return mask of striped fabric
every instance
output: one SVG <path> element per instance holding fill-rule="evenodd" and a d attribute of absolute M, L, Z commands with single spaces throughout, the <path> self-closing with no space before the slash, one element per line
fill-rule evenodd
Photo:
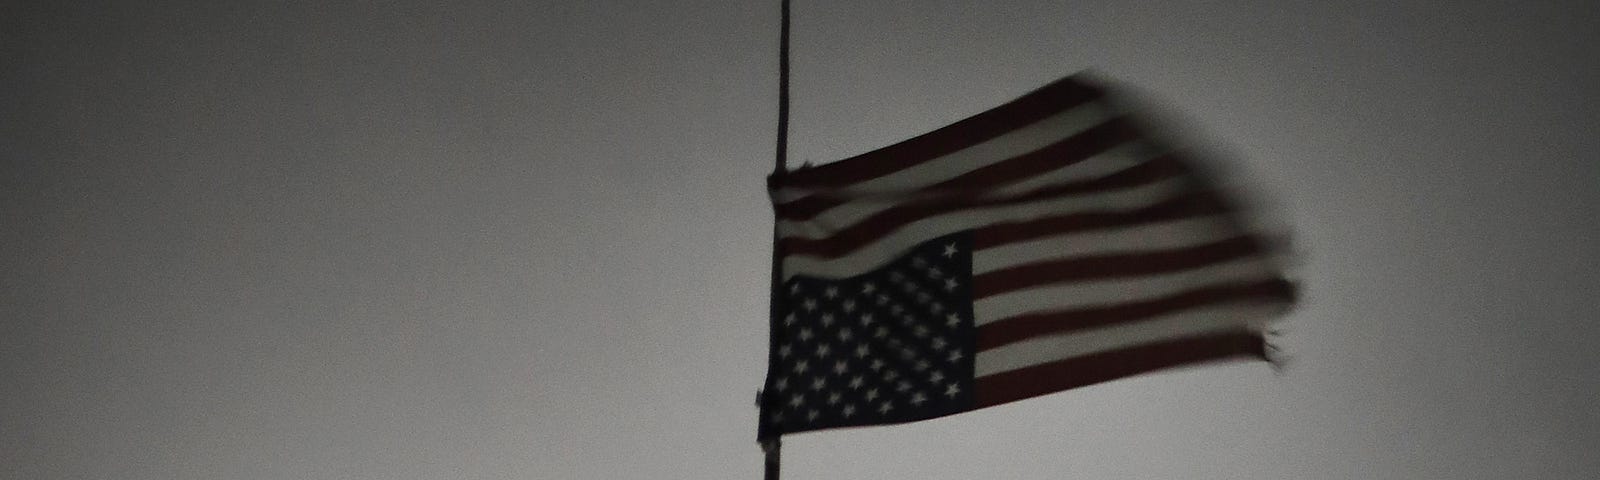
<path fill-rule="evenodd" d="M 790 302 L 822 302 L 819 315 L 850 317 L 842 302 L 872 302 L 872 296 L 826 298 L 806 291 L 855 290 L 883 275 L 909 275 L 906 297 L 883 300 L 889 306 L 902 299 L 911 313 L 899 314 L 905 324 L 880 342 L 859 347 L 862 352 L 892 351 L 919 340 L 898 332 L 915 332 L 917 322 L 943 323 L 948 315 L 918 307 L 930 303 L 964 313 L 971 335 L 954 339 L 974 353 L 966 379 L 972 395 L 948 398 L 956 403 L 922 415 L 827 423 L 828 410 L 806 407 L 808 397 L 794 396 L 796 405 L 763 404 L 764 413 L 783 418 L 784 408 L 813 418 L 814 424 L 796 423 L 793 415 L 763 428 L 763 435 L 830 427 L 915 420 L 999 404 L 1150 371 L 1231 357 L 1264 357 L 1262 329 L 1291 305 L 1295 292 L 1274 262 L 1270 247 L 1220 191 L 1202 179 L 1182 153 L 1141 132 L 1137 122 L 1108 99 L 1107 88 L 1079 74 L 1054 83 L 1004 105 L 909 140 L 842 161 L 774 176 L 769 183 L 777 217 L 779 272 L 776 312 L 806 313 Z M 807 341 L 788 337 L 802 327 L 775 319 L 767 392 L 774 392 L 792 358 L 777 355 L 780 345 L 804 350 Z M 966 262 L 952 269 L 964 276 L 923 275 L 906 258 L 917 251 L 940 252 L 931 242 L 944 242 L 945 256 Z M 963 283 L 956 299 L 921 294 L 924 288 L 937 294 L 940 284 Z M 818 402 L 851 396 L 823 395 L 836 381 L 818 377 Z M 936 392 L 961 385 L 926 382 L 907 390 Z M 837 383 L 844 385 L 854 374 L 839 372 Z M 915 303 L 911 291 L 928 298 Z"/>

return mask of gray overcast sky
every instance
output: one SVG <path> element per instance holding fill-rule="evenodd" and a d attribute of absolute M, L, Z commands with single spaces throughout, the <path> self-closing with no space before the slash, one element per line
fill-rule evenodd
<path fill-rule="evenodd" d="M 775 128 L 777 2 L 303 1 L 113 2 L 4 0 L 0 11 L 0 479 L 758 479 L 753 393 L 764 375 L 770 212 L 764 193 Z M 1292 367 L 1281 377 L 1259 362 L 1150 375 L 916 425 L 795 435 L 785 443 L 785 478 L 1600 479 L 1599 301 L 1600 2 L 1209 2 L 796 0 L 792 159 L 819 163 L 852 155 L 940 126 L 1087 67 L 1143 89 L 1252 174 L 1297 229 L 1307 301 L 1287 321 Z"/>

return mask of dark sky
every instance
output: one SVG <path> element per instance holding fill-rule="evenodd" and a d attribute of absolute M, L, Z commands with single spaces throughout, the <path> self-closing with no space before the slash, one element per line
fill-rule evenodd
<path fill-rule="evenodd" d="M 0 0 L 0 458 L 0 479 L 758 479 L 753 395 L 764 374 L 771 214 L 763 186 L 774 153 L 777 2 L 303 1 L 117 2 Z M 976 113 L 1084 68 L 1136 86 L 1253 179 L 1297 233 L 1306 301 L 1285 322 L 1293 364 L 1280 376 L 1259 362 L 1156 374 L 914 425 L 794 435 L 785 444 L 786 478 L 1582 479 L 1600 477 L 1600 322 L 1600 52 L 1600 2 L 1211 2 L 796 0 L 792 159 L 820 163 L 866 151 Z"/>

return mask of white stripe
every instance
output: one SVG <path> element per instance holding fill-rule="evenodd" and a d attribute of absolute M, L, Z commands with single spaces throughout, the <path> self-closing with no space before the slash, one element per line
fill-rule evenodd
<path fill-rule="evenodd" d="M 925 218 L 905 225 L 882 237 L 832 261 L 820 262 L 838 264 L 827 268 L 836 273 L 842 271 L 866 271 L 884 263 L 901 254 L 907 249 L 926 240 L 955 232 L 1008 221 L 1024 221 L 1042 217 L 1096 211 L 1131 210 L 1156 204 L 1188 189 L 1187 182 L 1181 177 L 1130 189 L 976 209 L 966 209 Z M 799 274 L 812 275 L 803 259 L 811 258 L 810 265 L 817 265 L 821 259 L 815 256 L 791 255 L 785 258 L 783 267 L 785 279 Z M 849 269 L 843 265 L 855 265 Z"/>
<path fill-rule="evenodd" d="M 1286 304 L 1245 303 L 1215 306 L 1203 309 L 1188 310 L 1136 323 L 1118 325 L 1086 331 L 1039 337 L 979 352 L 975 356 L 975 378 L 1076 357 L 1164 341 L 1213 333 L 1236 331 L 1243 327 L 1257 332 L 1269 321 L 1286 308 Z"/>
<path fill-rule="evenodd" d="M 1170 147 L 1145 139 L 1133 141 L 1114 147 L 1075 164 L 1068 165 L 1064 168 L 1030 177 L 997 189 L 1002 193 L 1019 193 L 1033 190 L 1053 184 L 1097 178 L 1133 167 L 1172 151 Z"/>
<path fill-rule="evenodd" d="M 913 190 L 944 181 L 995 162 L 1035 151 L 1103 123 L 1112 117 L 1107 112 L 1105 106 L 1095 101 L 1091 101 L 1034 123 L 968 147 L 889 174 L 850 185 L 847 190 L 855 192 L 877 192 Z M 787 202 L 800 198 L 817 190 L 813 188 L 780 188 L 772 194 L 776 201 Z"/>
<path fill-rule="evenodd" d="M 974 252 L 972 258 L 974 275 L 1012 266 L 1048 259 L 1088 255 L 1189 247 L 1224 239 L 1242 233 L 1231 226 L 1225 216 L 1211 216 L 1140 225 L 1101 231 L 1070 233 L 1032 241 L 990 248 Z M 811 257 L 789 257 L 783 268 L 815 277 L 837 279 L 863 274 L 879 267 L 888 260 L 872 263 L 852 261 L 865 256 L 865 252 L 859 251 L 855 254 L 835 259 L 827 259 Z M 885 245 L 880 248 L 902 252 L 920 242 L 912 238 L 913 245 Z"/>
<path fill-rule="evenodd" d="M 1154 298 L 1176 294 L 1194 288 L 1221 283 L 1255 281 L 1272 278 L 1274 273 L 1269 262 L 1260 257 L 1249 257 L 1174 273 L 1105 280 L 1066 282 L 1008 292 L 974 301 L 974 317 L 976 325 L 982 325 L 1006 318 L 1028 313 L 1100 306 L 1122 303 L 1138 299 Z"/>
<path fill-rule="evenodd" d="M 1042 261 L 1091 255 L 1108 255 L 1194 247 L 1243 234 L 1224 217 L 1212 216 L 1128 227 L 1113 230 L 1095 231 L 1044 238 L 1039 240 L 1006 245 L 974 252 L 972 259 L 972 274 L 976 275 L 1014 266 Z"/>
<path fill-rule="evenodd" d="M 1015 196 L 1052 185 L 1096 179 L 1122 171 L 1155 157 L 1162 152 L 1155 147 L 1141 142 L 1132 142 L 1108 150 L 1076 164 L 1067 165 L 1023 179 L 1018 184 L 980 190 L 988 193 L 987 197 Z M 815 235 L 807 238 L 820 238 L 827 235 L 826 230 L 840 230 L 849 227 L 885 210 L 910 201 L 933 199 L 939 197 L 940 193 L 921 194 L 882 194 L 857 197 L 821 212 L 805 220 L 779 220 L 780 231 L 803 232 Z M 828 229 L 816 228 L 820 225 L 835 226 Z"/>
<path fill-rule="evenodd" d="M 783 260 L 782 271 L 784 280 L 799 275 L 832 279 L 839 279 L 863 274 L 887 264 L 917 245 L 933 237 L 922 238 L 910 235 L 892 235 L 879 241 L 867 245 L 849 254 L 833 259 L 810 256 L 789 255 Z"/>
<path fill-rule="evenodd" d="M 992 205 L 959 209 L 919 219 L 914 222 L 951 222 L 964 223 L 963 218 L 979 218 L 989 220 L 985 223 L 1003 220 L 1031 218 L 1048 215 L 1067 213 L 1073 210 L 1098 207 L 1112 208 L 1122 206 L 1141 205 L 1140 201 L 1148 200 L 1155 196 L 1179 192 L 1190 180 L 1182 178 L 1173 178 L 1128 188 L 1090 193 L 1066 194 L 1018 203 Z M 857 223 L 842 224 L 820 218 L 804 222 L 780 222 L 779 233 L 783 238 L 812 239 L 823 239 L 831 237 L 843 230 L 852 227 Z"/>

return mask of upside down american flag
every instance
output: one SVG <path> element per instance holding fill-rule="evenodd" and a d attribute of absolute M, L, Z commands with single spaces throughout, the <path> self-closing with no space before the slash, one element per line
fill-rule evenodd
<path fill-rule="evenodd" d="M 1070 76 L 1003 105 L 908 140 L 842 161 L 773 175 L 768 181 L 777 223 L 769 364 L 760 400 L 759 439 L 812 430 L 916 421 L 983 408 L 1158 370 L 1232 358 L 1267 358 L 1264 328 L 1293 304 L 1295 289 L 1275 260 L 1273 245 L 1182 151 L 1146 133 L 1134 114 L 1116 103 L 1108 85 L 1081 74 Z"/>

